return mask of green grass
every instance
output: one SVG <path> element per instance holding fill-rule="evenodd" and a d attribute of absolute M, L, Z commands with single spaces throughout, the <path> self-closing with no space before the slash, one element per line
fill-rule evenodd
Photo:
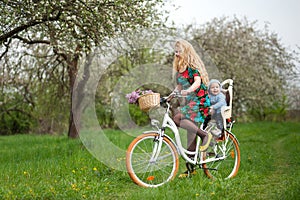
<path fill-rule="evenodd" d="M 194 178 L 181 179 L 177 178 L 161 187 L 155 189 L 139 187 L 132 182 L 126 172 L 121 172 L 107 167 L 93 157 L 78 140 L 73 140 L 60 136 L 48 136 L 26 135 L 4 136 L 0 137 L 0 199 L 131 199 L 232 199 L 299 199 L 300 195 L 300 123 L 285 122 L 281 123 L 261 122 L 259 123 L 237 124 L 233 130 L 240 142 L 241 156 L 241 164 L 239 172 L 235 178 L 226 181 L 218 180 L 213 181 L 207 178 L 200 169 Z M 132 138 L 124 136 L 121 132 L 113 130 L 106 133 L 118 145 L 122 148 L 126 147 Z M 180 171 L 184 171 L 182 159 Z"/>

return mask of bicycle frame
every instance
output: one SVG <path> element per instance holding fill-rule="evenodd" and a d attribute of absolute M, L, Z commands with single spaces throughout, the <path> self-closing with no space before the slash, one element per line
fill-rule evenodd
<path fill-rule="evenodd" d="M 176 147 L 179 153 L 183 158 L 185 160 L 190 163 L 194 165 L 198 164 L 202 164 L 214 161 L 226 159 L 225 153 L 226 149 L 224 147 L 220 147 L 222 152 L 223 152 L 223 155 L 217 158 L 214 158 L 203 160 L 202 152 L 200 152 L 200 156 L 199 154 L 199 150 L 200 140 L 199 136 L 197 136 L 196 149 L 195 151 L 189 151 L 182 146 L 181 139 L 179 133 L 179 131 L 175 123 L 169 115 L 170 105 L 167 101 L 167 108 L 163 118 L 163 121 L 161 127 L 159 127 L 157 122 L 153 122 L 151 123 L 155 128 L 156 126 L 157 130 L 147 131 L 143 133 L 155 132 L 158 133 L 159 137 L 157 138 L 158 142 L 159 143 L 155 143 L 150 161 L 151 162 L 155 162 L 157 159 L 161 149 L 162 141 L 163 137 L 167 137 Z M 175 137 L 175 143 L 172 138 L 165 134 L 165 130 L 166 128 L 170 128 L 173 133 Z M 200 161 L 197 160 L 198 154 L 200 157 Z M 192 155 L 192 158 L 191 158 L 187 155 Z M 199 128 L 202 128 L 202 124 L 201 127 Z M 224 139 L 227 140 L 227 138 Z"/>
<path fill-rule="evenodd" d="M 174 143 L 178 150 L 178 151 L 183 158 L 190 163 L 195 164 L 196 164 L 197 160 L 197 156 L 199 152 L 200 139 L 197 136 L 196 150 L 194 151 L 189 151 L 183 147 L 179 133 L 179 130 L 176 125 L 174 121 L 172 120 L 167 111 L 164 115 L 161 131 L 161 136 L 165 136 L 164 132 L 165 128 L 169 128 L 171 129 L 173 133 L 175 138 L 175 142 L 169 137 L 170 140 Z M 188 154 L 193 156 L 193 159 L 192 159 L 188 156 L 187 156 Z"/>

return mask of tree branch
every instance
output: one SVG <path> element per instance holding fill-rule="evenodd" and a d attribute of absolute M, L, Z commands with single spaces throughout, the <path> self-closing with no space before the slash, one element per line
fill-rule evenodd
<path fill-rule="evenodd" d="M 50 44 L 50 41 L 46 40 L 29 40 L 25 38 L 23 38 L 17 35 L 16 35 L 11 38 L 15 38 L 18 39 L 25 43 L 30 45 L 33 44 Z"/>
<path fill-rule="evenodd" d="M 4 42 L 4 46 L 6 47 L 5 51 L 1 54 L 0 59 L 1 60 L 8 51 L 10 43 L 11 43 L 12 39 L 9 39 L 6 45 Z"/>
<path fill-rule="evenodd" d="M 45 16 L 40 20 L 34 20 L 30 21 L 26 24 L 20 26 L 10 31 L 9 32 L 2 35 L 0 35 L 0 43 L 4 42 L 7 39 L 24 30 L 25 30 L 30 27 L 50 21 L 54 21 L 58 20 L 61 14 L 61 12 L 59 11 L 56 16 L 52 17 Z"/>

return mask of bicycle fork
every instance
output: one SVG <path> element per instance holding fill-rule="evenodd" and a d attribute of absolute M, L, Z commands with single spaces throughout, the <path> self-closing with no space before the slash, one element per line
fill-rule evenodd
<path fill-rule="evenodd" d="M 158 138 L 154 138 L 153 144 L 154 142 L 152 154 L 150 159 L 149 162 L 150 164 L 154 164 L 157 160 L 158 157 L 161 150 L 161 149 L 163 138 L 161 134 L 159 134 Z"/>

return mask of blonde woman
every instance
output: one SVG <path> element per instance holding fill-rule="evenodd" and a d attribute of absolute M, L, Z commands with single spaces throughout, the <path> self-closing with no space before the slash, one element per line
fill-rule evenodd
<path fill-rule="evenodd" d="M 188 145 L 187 149 L 191 151 L 195 151 L 196 143 L 196 135 L 200 136 L 202 143 L 200 147 L 200 151 L 206 151 L 211 141 L 212 135 L 199 128 L 199 123 L 203 123 L 205 119 L 209 112 L 210 102 L 208 94 L 208 90 L 207 86 L 209 81 L 207 72 L 204 65 L 202 61 L 190 43 L 184 40 L 178 40 L 175 44 L 175 52 L 173 64 L 173 68 L 176 74 L 175 73 L 177 84 L 175 90 L 179 91 L 184 96 L 186 96 L 184 105 L 180 105 L 180 111 L 174 115 L 173 119 L 176 125 L 187 130 L 188 134 Z M 181 177 L 188 176 L 188 171 L 181 175 Z M 193 169 L 191 173 L 195 173 Z"/>

